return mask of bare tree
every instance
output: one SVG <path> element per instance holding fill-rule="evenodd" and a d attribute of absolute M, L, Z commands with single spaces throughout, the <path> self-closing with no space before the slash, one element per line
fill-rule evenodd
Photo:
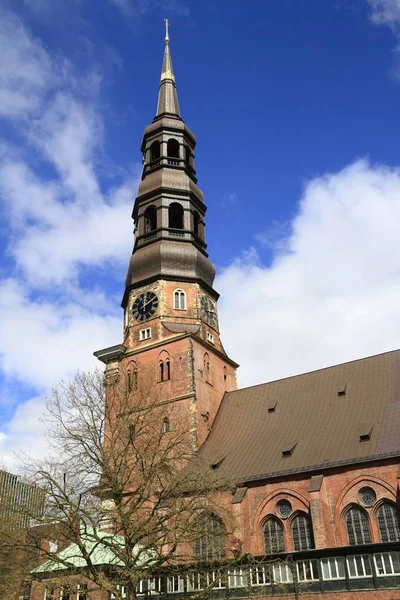
<path fill-rule="evenodd" d="M 176 403 L 166 404 L 158 400 L 151 380 L 138 391 L 129 374 L 105 382 L 100 372 L 78 373 L 73 381 L 59 384 L 53 391 L 48 401 L 46 415 L 51 455 L 43 461 L 33 462 L 25 459 L 25 471 L 30 480 L 46 491 L 45 511 L 36 520 L 36 526 L 16 547 L 32 553 L 38 550 L 46 561 L 32 577 L 48 577 L 49 586 L 76 585 L 77 575 L 83 573 L 91 588 L 107 590 L 118 600 L 135 598 L 144 581 L 159 586 L 157 576 L 170 568 L 176 572 L 194 561 L 194 551 L 200 559 L 199 566 L 217 559 L 225 566 L 231 561 L 226 558 L 227 539 L 234 529 L 234 524 L 219 500 L 225 482 L 216 479 L 214 472 L 201 462 L 193 447 L 191 415 Z M 18 511 L 29 512 L 29 506 L 19 506 Z M 211 590 L 214 580 L 207 579 L 207 585 Z M 237 562 L 238 554 L 236 550 L 231 560 Z M 199 587 L 192 584 L 193 596 Z M 48 541 L 43 542 L 43 528 Z"/>

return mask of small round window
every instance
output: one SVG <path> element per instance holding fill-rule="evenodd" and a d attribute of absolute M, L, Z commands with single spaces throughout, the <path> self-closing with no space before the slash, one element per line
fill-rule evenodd
<path fill-rule="evenodd" d="M 359 493 L 360 498 L 362 502 L 365 506 L 372 506 L 376 500 L 376 494 L 374 490 L 373 489 L 369 487 L 364 487 L 366 488 L 361 489 Z"/>
<path fill-rule="evenodd" d="M 288 518 L 292 511 L 292 506 L 290 502 L 287 500 L 282 500 L 277 503 L 277 511 L 279 515 L 283 518 Z"/>

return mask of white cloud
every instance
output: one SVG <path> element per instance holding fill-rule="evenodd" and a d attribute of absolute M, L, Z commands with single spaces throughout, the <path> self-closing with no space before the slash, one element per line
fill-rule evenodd
<path fill-rule="evenodd" d="M 217 289 L 221 293 L 220 306 L 222 339 L 230 355 L 242 365 L 239 376 L 241 386 L 254 384 L 396 348 L 400 338 L 400 241 L 397 225 L 400 219 L 400 169 L 369 165 L 366 161 L 360 161 L 336 173 L 312 180 L 307 185 L 283 251 L 281 238 L 271 267 L 262 266 L 255 252 L 229 266 L 217 279 Z"/>
<path fill-rule="evenodd" d="M 400 24 L 400 0 L 368 0 L 371 11 L 371 19 L 373 23 L 380 25 L 386 25 L 394 29 Z"/>
<path fill-rule="evenodd" d="M 20 143 L 17 148 L 13 137 L 0 139 L 0 198 L 2 205 L 3 231 L 6 235 L 8 257 L 13 262 L 7 274 L 3 266 L 0 279 L 0 368 L 3 374 L 4 388 L 0 395 L 2 403 L 15 404 L 15 391 L 21 383 L 32 393 L 25 392 L 12 419 L 2 425 L 0 433 L 0 456 L 13 466 L 12 452 L 18 448 L 43 452 L 45 445 L 40 417 L 46 391 L 61 378 L 68 378 L 79 368 L 85 370 L 98 365 L 92 354 L 94 350 L 121 341 L 121 311 L 118 300 L 107 296 L 107 290 L 98 291 L 97 278 L 106 275 L 112 280 L 120 266 L 127 263 L 132 245 L 132 224 L 129 218 L 138 178 L 135 166 L 127 172 L 112 165 L 103 152 L 103 117 L 100 110 L 102 78 L 97 68 L 90 73 L 77 73 L 63 56 L 50 55 L 40 41 L 34 38 L 14 14 L 1 9 L 0 48 L 8 59 L 0 68 L 0 118 L 8 118 L 8 126 L 14 125 Z"/>
<path fill-rule="evenodd" d="M 15 117 L 21 117 L 37 109 L 39 104 L 51 85 L 52 75 L 51 62 L 47 53 L 40 42 L 29 35 L 19 18 L 7 11 L 0 8 L 0 53 L 5 59 L 0 62 L 0 116 Z"/>

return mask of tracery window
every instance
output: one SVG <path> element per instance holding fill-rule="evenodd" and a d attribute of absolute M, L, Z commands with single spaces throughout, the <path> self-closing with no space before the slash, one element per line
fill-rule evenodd
<path fill-rule="evenodd" d="M 264 539 L 265 550 L 266 554 L 272 554 L 282 552 L 284 552 L 285 548 L 284 541 L 284 532 L 282 523 L 275 518 L 268 518 L 263 527 Z"/>
<path fill-rule="evenodd" d="M 349 542 L 349 545 L 359 545 L 371 543 L 371 536 L 368 517 L 364 510 L 359 507 L 353 506 L 347 513 L 345 519 Z"/>
<path fill-rule="evenodd" d="M 201 533 L 194 543 L 194 553 L 196 558 L 204 560 L 213 560 L 225 557 L 225 553 L 226 532 L 223 522 L 218 516 L 213 513 L 206 513 L 199 519 L 197 524 Z"/>
<path fill-rule="evenodd" d="M 308 550 L 314 548 L 314 542 L 312 529 L 311 522 L 308 516 L 302 514 L 298 514 L 293 520 L 291 525 L 293 540 L 294 551 Z"/>
<path fill-rule="evenodd" d="M 381 540 L 383 542 L 391 542 L 400 541 L 400 512 L 394 505 L 388 502 L 384 502 L 377 511 L 377 519 Z"/>
<path fill-rule="evenodd" d="M 158 366 L 159 372 L 159 380 L 160 382 L 167 381 L 171 379 L 171 375 L 170 360 L 168 352 L 164 351 L 162 351 L 159 356 L 159 362 Z"/>
<path fill-rule="evenodd" d="M 127 377 L 126 384 L 128 393 L 129 392 L 135 391 L 137 389 L 138 377 L 138 371 L 136 363 L 133 361 L 128 365 L 127 373 Z"/>
<path fill-rule="evenodd" d="M 186 294 L 183 290 L 179 289 L 174 291 L 174 308 L 178 310 L 186 310 Z"/>

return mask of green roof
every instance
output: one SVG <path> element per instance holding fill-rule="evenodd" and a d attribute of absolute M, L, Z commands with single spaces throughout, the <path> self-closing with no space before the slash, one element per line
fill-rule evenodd
<path fill-rule="evenodd" d="M 88 530 L 81 533 L 81 540 L 84 544 L 86 550 L 89 554 L 91 560 L 94 565 L 123 565 L 122 561 L 117 557 L 112 547 L 101 541 L 107 539 L 112 546 L 124 546 L 124 539 L 122 536 L 99 531 L 92 533 Z M 35 574 L 61 570 L 74 569 L 87 566 L 87 562 L 83 556 L 81 551 L 77 544 L 73 543 L 57 554 L 58 559 L 50 559 L 32 571 Z M 143 556 L 138 562 L 138 566 L 147 559 Z M 138 555 L 140 550 L 138 546 Z"/>

